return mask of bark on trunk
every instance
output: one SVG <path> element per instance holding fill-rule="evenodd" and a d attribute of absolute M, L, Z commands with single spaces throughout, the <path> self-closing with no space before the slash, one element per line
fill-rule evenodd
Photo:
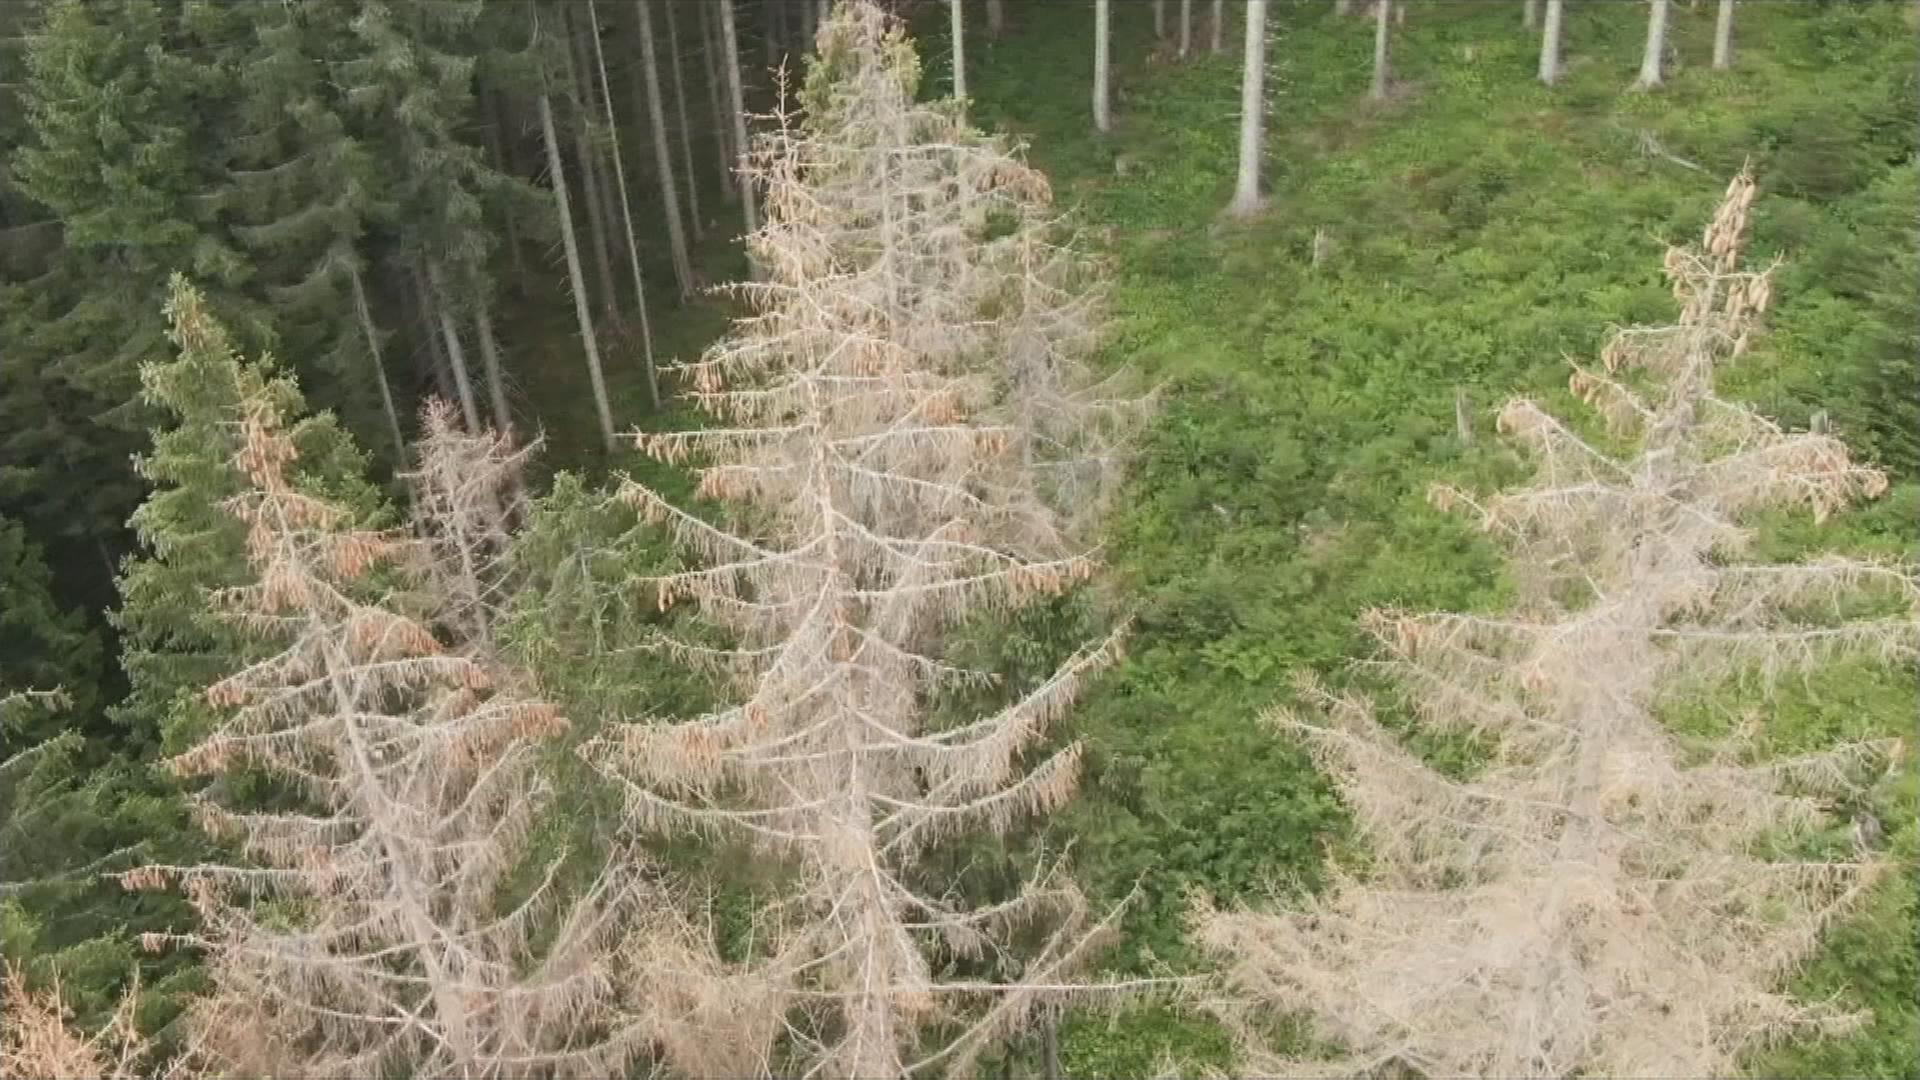
<path fill-rule="evenodd" d="M 1224 53 L 1224 35 L 1225 13 L 1224 0 L 1213 0 L 1211 12 L 1210 39 L 1210 50 L 1215 56 Z"/>
<path fill-rule="evenodd" d="M 762 4 L 764 25 L 763 40 L 766 67 L 771 68 L 778 62 L 780 51 L 780 39 L 784 32 L 784 22 L 781 0 L 763 0 Z M 733 0 L 723 0 L 724 4 Z"/>
<path fill-rule="evenodd" d="M 1155 40 L 1163 40 L 1167 37 L 1166 26 L 1165 0 L 1152 0 L 1152 8 Z"/>
<path fill-rule="evenodd" d="M 965 73 L 963 0 L 949 0 L 952 46 L 953 76 L 954 95 L 956 99 L 964 101 L 967 96 Z"/>
<path fill-rule="evenodd" d="M 634 286 L 643 350 L 643 374 L 650 409 L 657 408 L 659 402 L 650 321 L 623 163 L 605 68 L 603 51 L 596 35 L 595 48 L 611 141 L 612 160 L 615 168 L 619 210 Z M 668 224 L 678 230 L 678 212 L 673 199 L 671 165 L 666 159 L 664 133 L 658 130 L 659 108 L 656 82 L 651 97 L 656 125 L 656 148 L 659 154 L 663 187 L 668 199 Z M 648 74 L 652 74 L 650 21 L 645 0 L 641 0 L 639 7 Z M 685 257 L 683 241 L 676 262 L 676 270 Z M 588 11 L 596 17 L 595 0 L 588 0 Z"/>
<path fill-rule="evenodd" d="M 1179 14 L 1179 37 L 1178 54 L 1181 58 L 1185 58 L 1189 55 L 1191 48 L 1192 14 L 1192 0 L 1181 0 Z"/>
<path fill-rule="evenodd" d="M 428 284 L 440 331 L 444 341 L 456 387 L 463 418 L 469 432 L 476 433 L 482 429 L 477 403 L 473 391 L 462 343 L 459 336 L 456 323 L 449 309 L 444 277 L 437 263 L 429 262 L 427 266 Z"/>
<path fill-rule="evenodd" d="M 411 274 L 418 310 L 420 328 L 427 346 L 429 373 L 439 397 L 448 402 L 457 399 L 457 391 L 451 377 L 450 366 L 434 313 L 434 307 L 424 273 L 415 265 Z"/>
<path fill-rule="evenodd" d="M 477 300 L 475 318 L 477 334 L 487 381 L 496 430 L 505 433 L 512 431 L 512 415 L 506 395 L 500 354 L 494 333 L 489 305 L 483 296 Z"/>
<path fill-rule="evenodd" d="M 998 40 L 1004 32 L 1005 24 L 1004 0 L 986 0 L 986 9 L 987 25 L 990 39 Z"/>
<path fill-rule="evenodd" d="M 1389 21 L 1392 4 L 1391 0 L 1375 0 L 1375 22 L 1374 61 L 1370 95 L 1373 100 L 1384 100 L 1387 95 L 1388 72 Z"/>
<path fill-rule="evenodd" d="M 580 161 L 592 251 L 601 286 L 605 310 L 609 318 L 617 320 L 620 313 L 617 281 L 612 272 L 612 262 L 607 238 L 608 224 L 599 172 L 598 154 L 591 132 L 595 96 L 581 69 L 583 64 L 579 55 L 580 38 L 568 27 L 569 46 L 565 53 L 567 81 L 576 94 L 579 107 L 574 128 L 576 154 Z"/>
<path fill-rule="evenodd" d="M 360 273 L 357 268 L 350 268 L 348 274 L 357 318 L 366 341 L 367 349 L 384 412 L 395 447 L 395 462 L 403 462 L 405 458 L 406 444 L 385 370 L 380 347 L 379 333 L 372 320 Z"/>
<path fill-rule="evenodd" d="M 731 164 L 735 156 L 731 146 L 731 128 L 723 101 L 723 75 L 718 64 L 713 21 L 713 5 L 703 3 L 699 5 L 701 24 L 702 46 L 706 85 L 712 117 L 712 131 L 723 201 L 730 205 L 738 201 Z"/>
<path fill-rule="evenodd" d="M 1352 15 L 1352 0 L 1336 0 L 1334 14 L 1339 17 L 1345 17 Z"/>
<path fill-rule="evenodd" d="M 1650 0 L 1649 23 L 1643 60 L 1635 86 L 1641 88 L 1652 88 L 1661 85 L 1663 78 L 1663 57 L 1665 48 L 1668 17 L 1668 0 Z"/>
<path fill-rule="evenodd" d="M 748 146 L 745 123 L 744 96 L 740 73 L 733 4 L 733 0 L 721 0 L 720 17 L 732 116 L 731 121 L 735 159 L 740 167 L 737 178 L 745 217 L 745 229 L 750 233 L 757 230 L 758 225 L 751 180 L 744 169 Z"/>
<path fill-rule="evenodd" d="M 694 169 L 680 42 L 677 30 L 676 3 L 669 0 L 662 5 L 666 13 L 667 35 L 667 50 L 672 78 L 683 172 L 686 178 L 687 216 L 694 242 L 700 241 L 703 235 L 697 189 L 698 185 Z"/>
<path fill-rule="evenodd" d="M 1524 0 L 1523 7 L 1523 28 L 1530 30 L 1537 28 L 1539 11 L 1539 0 Z"/>
<path fill-rule="evenodd" d="M 1266 0 L 1248 0 L 1245 9 L 1246 18 L 1238 174 L 1235 193 L 1228 212 L 1236 216 L 1245 216 L 1256 212 L 1261 204 L 1259 189 L 1263 130 L 1264 97 L 1263 92 Z"/>
<path fill-rule="evenodd" d="M 1545 84 L 1552 85 L 1557 81 L 1561 60 L 1561 27 L 1563 0 L 1546 0 L 1544 24 L 1538 71 L 1538 79 Z"/>
<path fill-rule="evenodd" d="M 1109 104 L 1109 64 L 1110 42 L 1111 0 L 1095 0 L 1095 68 L 1092 101 L 1094 124 L 1098 132 L 1107 133 L 1112 129 Z"/>
<path fill-rule="evenodd" d="M 591 387 L 605 447 L 609 451 L 613 450 L 615 438 L 596 335 L 594 330 L 582 267 L 570 209 L 563 163 L 549 95 L 543 92 L 537 101 L 551 182 L 554 193 L 577 320 L 588 362 Z"/>
<path fill-rule="evenodd" d="M 641 39 L 641 58 L 656 166 L 666 213 L 671 260 L 677 287 L 682 300 L 689 298 L 693 291 L 692 273 L 680 208 L 658 77 L 657 56 L 652 19 L 652 6 L 655 0 L 635 0 Z M 621 183 L 622 213 L 628 214 L 625 183 Z M 613 144 L 616 169 L 620 168 L 617 136 Z M 608 123 L 612 126 L 613 118 L 609 103 Z M 629 217 L 629 243 L 631 247 L 631 225 Z M 645 317 L 643 304 L 642 322 L 644 327 Z M 636 284 L 638 278 L 636 259 Z"/>
<path fill-rule="evenodd" d="M 1716 21 L 1712 67 L 1716 70 L 1725 70 L 1730 67 L 1732 56 L 1731 39 L 1735 0 L 1719 0 Z"/>

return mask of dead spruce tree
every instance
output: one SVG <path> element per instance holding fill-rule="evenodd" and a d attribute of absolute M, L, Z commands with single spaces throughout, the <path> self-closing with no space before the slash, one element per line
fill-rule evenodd
<path fill-rule="evenodd" d="M 1094 989 L 1072 981 L 1099 935 L 1081 896 L 1055 864 L 1044 865 L 1013 897 L 975 908 L 920 871 L 923 855 L 949 837 L 1002 831 L 1069 798 L 1081 752 L 1073 745 L 1040 755 L 1037 744 L 1089 675 L 1113 659 L 1116 641 L 1099 642 L 999 710 L 962 723 L 935 722 L 941 692 L 991 681 L 948 655 L 943 632 L 960 620 L 1061 592 L 1095 569 L 1051 511 L 1039 466 L 1085 449 L 1054 425 L 1072 409 L 1104 415 L 1106 403 L 1084 397 L 1074 354 L 1088 332 L 1084 298 L 1057 296 L 1050 264 L 1068 253 L 1044 235 L 1046 183 L 998 144 L 965 128 L 952 102 L 914 103 L 918 64 L 898 25 L 869 2 L 840 3 L 819 32 L 803 127 L 780 115 L 751 158 L 767 217 L 749 240 L 767 279 L 739 289 L 756 310 L 683 372 L 691 393 L 718 421 L 702 431 L 640 437 L 643 450 L 668 462 L 698 457 L 699 494 L 739 505 L 730 528 L 706 523 L 631 480 L 621 495 L 700 555 L 702 566 L 643 580 L 662 609 L 686 600 L 732 635 L 729 648 L 663 639 L 660 648 L 731 676 L 739 694 L 731 706 L 678 724 L 636 724 L 589 744 L 584 753 L 625 787 L 637 827 L 741 836 L 788 860 L 795 877 L 783 900 L 759 913 L 764 945 L 751 976 L 768 1011 L 750 1026 L 780 1044 L 761 1048 L 758 1068 L 790 1075 L 884 1077 L 941 1068 L 964 1075 L 981 1051 L 1066 996 Z M 1015 399 L 1024 385 L 1063 410 L 1025 428 Z M 995 959 L 1006 978 L 942 975 L 943 966 Z"/>
<path fill-rule="evenodd" d="M 124 995 L 105 1026 L 89 1036 L 72 1027 L 70 1013 L 62 999 L 58 982 L 38 993 L 29 988 L 24 974 L 10 963 L 0 978 L 0 1013 L 6 1020 L 0 1027 L 0 1080 L 132 1080 L 155 1075 L 146 1060 L 151 1049 L 134 1024 L 137 984 Z M 157 1075 L 168 1080 L 192 1075 L 177 1064 Z"/>
<path fill-rule="evenodd" d="M 1701 248 L 1671 248 L 1664 264 L 1684 311 L 1674 326 L 1619 330 L 1602 353 L 1603 371 L 1576 370 L 1572 388 L 1640 444 L 1631 458 L 1614 457 L 1526 399 L 1506 405 L 1499 425 L 1539 457 L 1535 482 L 1483 499 L 1438 487 L 1437 502 L 1466 508 L 1511 548 L 1523 595 L 1520 609 L 1502 615 L 1371 613 L 1365 623 L 1424 726 L 1482 737 L 1491 759 L 1473 780 L 1449 780 L 1409 753 L 1358 698 L 1306 687 L 1312 710 L 1277 714 L 1279 727 L 1305 738 L 1342 789 L 1374 857 L 1364 879 L 1337 873 L 1328 892 L 1294 913 L 1199 912 L 1198 930 L 1249 1007 L 1222 1009 L 1249 1039 L 1252 1068 L 1266 1074 L 1367 1076 L 1392 1062 L 1433 1077 L 1728 1076 L 1742 1048 L 1797 1030 L 1842 1028 L 1853 1018 L 1825 1005 L 1790 1000 L 1777 987 L 1825 926 L 1885 869 L 1881 861 L 1822 861 L 1783 854 L 1800 831 L 1823 822 L 1821 794 L 1863 783 L 1899 746 L 1864 742 L 1786 760 L 1760 760 L 1742 734 L 1692 748 L 1655 718 L 1661 701 L 1742 670 L 1768 676 L 1845 653 L 1909 659 L 1920 642 L 1920 586 L 1907 568 L 1832 557 L 1791 564 L 1747 564 L 1741 515 L 1767 506 L 1798 506 L 1822 515 L 1885 485 L 1829 435 L 1790 432 L 1713 393 L 1714 367 L 1742 353 L 1770 296 L 1770 272 L 1738 267 L 1753 184 L 1736 178 Z M 1279 1013 L 1308 1014 L 1347 1056 L 1308 1062 L 1265 1052 L 1255 1029 Z M 1888 615 L 1847 619 L 1842 605 L 1878 600 Z"/>
<path fill-rule="evenodd" d="M 548 793 L 533 769 L 536 744 L 566 726 L 552 706 L 521 696 L 491 664 L 446 649 L 403 602 L 419 546 L 404 534 L 367 528 L 347 510 L 291 478 L 297 450 L 270 400 L 255 394 L 241 400 L 234 468 L 246 481 L 227 508 L 244 525 L 251 580 L 212 595 L 210 605 L 261 646 L 256 660 L 205 689 L 218 712 L 210 730 L 168 763 L 178 776 L 214 778 L 191 798 L 199 822 L 250 862 L 235 865 L 147 866 L 123 876 L 131 888 L 181 884 L 201 915 L 201 928 L 173 940 L 206 950 L 214 989 L 189 1020 L 207 1067 L 250 1075 L 547 1076 L 615 1073 L 640 1048 L 637 1022 L 623 1020 L 604 958 L 640 909 L 644 879 L 625 866 L 620 884 L 606 877 L 562 904 L 552 859 L 506 904 L 507 878 L 524 864 L 527 830 Z M 224 336 L 189 290 L 174 299 L 175 334 L 183 350 L 230 357 Z"/>

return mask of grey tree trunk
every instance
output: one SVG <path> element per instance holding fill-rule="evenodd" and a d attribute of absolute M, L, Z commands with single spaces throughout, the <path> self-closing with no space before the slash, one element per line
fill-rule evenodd
<path fill-rule="evenodd" d="M 613 275 L 611 257 L 607 238 L 608 224 L 598 165 L 598 152 L 592 136 L 592 114 L 596 105 L 595 96 L 581 69 L 582 63 L 577 54 L 581 43 L 578 34 L 567 27 L 568 47 L 565 53 L 567 81 L 574 92 L 579 106 L 574 127 L 576 154 L 580 162 L 592 251 L 607 315 L 611 319 L 617 319 L 620 313 L 617 280 Z"/>
<path fill-rule="evenodd" d="M 586 285 L 570 210 L 565 173 L 549 95 L 543 91 L 537 100 L 551 181 L 553 188 L 577 319 L 589 367 L 590 381 L 605 448 L 610 451 L 614 448 L 615 437 L 598 345 L 586 292 Z"/>
<path fill-rule="evenodd" d="M 723 102 L 722 73 L 718 63 L 713 26 L 713 5 L 703 3 L 699 5 L 705 78 L 712 118 L 712 130 L 723 201 L 730 205 L 737 202 L 738 196 L 732 173 L 731 129 Z"/>
<path fill-rule="evenodd" d="M 954 97 L 963 102 L 967 96 L 966 80 L 965 73 L 963 0 L 949 0 L 952 46 Z"/>
<path fill-rule="evenodd" d="M 1092 101 L 1094 124 L 1097 131 L 1108 134 L 1111 130 L 1111 122 L 1109 102 L 1111 0 L 1095 0 L 1095 68 Z"/>
<path fill-rule="evenodd" d="M 1213 0 L 1211 12 L 1210 39 L 1210 50 L 1215 56 L 1224 52 L 1224 35 L 1225 13 L 1224 0 Z"/>
<path fill-rule="evenodd" d="M 656 165 L 666 212 L 671 260 L 680 297 L 684 300 L 693 294 L 692 272 L 681 214 L 657 70 L 657 54 L 652 19 L 653 0 L 634 0 L 641 36 L 641 58 Z M 621 186 L 623 214 L 627 212 L 624 182 Z M 614 144 L 616 169 L 619 161 L 617 137 Z M 614 121 L 609 102 L 608 122 L 611 127 Z"/>
<path fill-rule="evenodd" d="M 996 40 L 1000 38 L 1005 28 L 1005 19 L 1004 0 L 986 0 L 986 12 L 988 32 L 990 39 Z"/>
<path fill-rule="evenodd" d="M 1725 70 L 1730 67 L 1732 56 L 1732 32 L 1735 0 L 1719 0 L 1716 21 L 1712 67 L 1716 70 Z"/>
<path fill-rule="evenodd" d="M 1189 55 L 1191 47 L 1192 15 L 1192 0 L 1181 0 L 1179 15 L 1180 22 L 1178 54 L 1182 59 Z"/>
<path fill-rule="evenodd" d="M 1563 10 L 1563 0 L 1546 0 L 1544 24 L 1538 71 L 1538 79 L 1545 84 L 1552 85 L 1556 82 L 1560 71 L 1561 57 L 1561 25 Z"/>
<path fill-rule="evenodd" d="M 1523 28 L 1530 30 L 1537 28 L 1539 14 L 1539 0 L 1523 0 Z"/>
<path fill-rule="evenodd" d="M 799 50 L 803 54 L 810 51 L 817 38 L 818 25 L 817 8 L 807 0 L 801 0 L 801 26 L 803 35 Z"/>
<path fill-rule="evenodd" d="M 451 376 L 450 365 L 444 349 L 444 343 L 434 315 L 434 307 L 424 272 L 417 265 L 412 269 L 411 276 L 418 309 L 419 322 L 427 347 L 429 374 L 433 381 L 436 394 L 445 401 L 457 400 L 458 394 Z"/>
<path fill-rule="evenodd" d="M 1375 32 L 1373 73 L 1369 96 L 1374 100 L 1383 100 L 1387 97 L 1388 73 L 1389 21 L 1391 13 L 1392 0 L 1375 0 Z"/>
<path fill-rule="evenodd" d="M 771 68 L 778 62 L 780 51 L 780 40 L 784 33 L 785 22 L 783 13 L 782 0 L 763 0 L 762 4 L 764 28 L 763 39 L 766 67 Z M 724 4 L 733 0 L 722 0 Z"/>
<path fill-rule="evenodd" d="M 650 321 L 623 163 L 600 40 L 596 34 L 594 41 L 609 130 L 621 221 L 629 258 L 643 347 L 643 373 L 650 409 L 657 408 L 659 402 Z M 664 132 L 660 131 L 657 83 L 651 86 L 657 150 L 663 186 L 668 202 L 668 220 L 678 239 L 678 210 L 673 198 L 671 165 L 667 160 Z M 639 5 L 647 74 L 653 74 L 651 48 L 650 19 L 643 0 Z M 685 258 L 683 241 L 677 252 L 676 270 Z M 588 0 L 588 11 L 597 19 L 594 0 Z"/>
<path fill-rule="evenodd" d="M 489 304 L 483 296 L 476 300 L 475 323 L 487 380 L 496 430 L 505 433 L 512 430 L 512 414 L 506 397 L 500 353 L 494 333 Z"/>
<path fill-rule="evenodd" d="M 1352 15 L 1352 0 L 1336 0 L 1334 14 L 1338 17 L 1345 17 Z"/>
<path fill-rule="evenodd" d="M 459 337 L 456 324 L 449 309 L 443 275 L 437 263 L 429 261 L 427 265 L 428 283 L 437 321 L 449 360 L 463 417 L 469 432 L 478 432 L 483 428 L 472 387 L 462 343 Z"/>
<path fill-rule="evenodd" d="M 357 318 L 366 341 L 367 349 L 383 408 L 395 446 L 396 462 L 405 460 L 406 445 L 382 359 L 379 333 L 372 320 L 360 273 L 358 267 L 349 267 L 348 274 Z"/>
<path fill-rule="evenodd" d="M 1641 88 L 1651 88 L 1661 86 L 1663 79 L 1662 65 L 1666 42 L 1669 7 L 1668 0 L 1649 0 L 1650 9 L 1647 37 L 1643 60 L 1635 86 Z"/>
<path fill-rule="evenodd" d="M 1166 22 L 1165 0 L 1152 0 L 1152 6 L 1154 30 L 1154 35 L 1157 41 L 1165 39 L 1167 35 Z"/>
<path fill-rule="evenodd" d="M 677 4 L 671 0 L 663 5 L 667 18 L 667 50 L 672 77 L 683 173 L 686 177 L 686 189 L 688 217 L 693 240 L 697 243 L 703 235 L 698 197 L 698 185 L 694 169 L 690 127 L 688 119 L 682 60 L 675 11 Z"/>
<path fill-rule="evenodd" d="M 1247 216 L 1257 211 L 1261 205 L 1259 189 L 1261 156 L 1263 146 L 1265 19 L 1267 0 L 1248 0 L 1244 11 L 1246 16 L 1238 173 L 1234 196 L 1228 212 L 1236 216 Z"/>
<path fill-rule="evenodd" d="M 739 63 L 733 4 L 733 0 L 721 0 L 719 9 L 732 116 L 733 146 L 740 169 L 737 177 L 744 213 L 746 230 L 752 233 L 758 226 L 751 179 L 744 170 L 749 145 L 746 134 L 744 97 Z"/>

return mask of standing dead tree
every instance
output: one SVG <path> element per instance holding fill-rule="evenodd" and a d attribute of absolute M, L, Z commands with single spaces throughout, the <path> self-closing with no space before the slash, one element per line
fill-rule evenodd
<path fill-rule="evenodd" d="M 1288 914 L 1198 912 L 1199 935 L 1227 964 L 1227 980 L 1254 1004 L 1221 1010 L 1247 1036 L 1254 1070 L 1270 1074 L 1367 1075 L 1393 1061 L 1427 1075 L 1528 1077 L 1728 1075 L 1743 1048 L 1797 1030 L 1842 1028 L 1857 1019 L 1822 1004 L 1793 1001 L 1776 988 L 1825 927 L 1886 867 L 1862 853 L 1809 862 L 1773 842 L 1824 821 L 1820 795 L 1861 785 L 1899 746 L 1864 742 L 1787 760 L 1765 760 L 1744 732 L 1692 748 L 1656 719 L 1661 702 L 1739 672 L 1769 676 L 1845 653 L 1909 659 L 1920 645 L 1920 584 L 1908 568 L 1834 557 L 1787 565 L 1746 563 L 1742 515 L 1766 506 L 1807 506 L 1819 517 L 1886 484 L 1825 433 L 1790 433 L 1712 392 L 1714 366 L 1740 354 L 1770 298 L 1770 272 L 1739 269 L 1752 181 L 1736 178 L 1701 248 L 1671 248 L 1665 266 L 1684 311 L 1673 326 L 1619 330 L 1602 353 L 1604 371 L 1576 370 L 1573 390 L 1640 445 L 1631 458 L 1613 457 L 1529 400 L 1508 404 L 1499 426 L 1535 451 L 1541 466 L 1535 483 L 1483 499 L 1438 487 L 1436 502 L 1466 508 L 1513 550 L 1522 606 L 1503 615 L 1372 613 L 1365 622 L 1423 726 L 1479 737 L 1490 758 L 1473 780 L 1452 781 L 1409 753 L 1359 698 L 1305 687 L 1314 710 L 1277 714 L 1278 726 L 1305 739 L 1342 789 L 1373 852 L 1373 872 L 1362 880 L 1337 872 L 1327 893 Z M 1265 1052 L 1255 1029 L 1276 1012 L 1309 1014 L 1348 1056 L 1308 1062 Z M 1848 617 L 1877 602 L 1884 616 Z"/>
<path fill-rule="evenodd" d="M 0 1080 L 42 1080 L 53 1076 L 65 1080 L 130 1080 L 155 1075 L 146 1059 L 150 1048 L 134 1026 L 137 985 L 123 995 L 113 1015 L 102 1029 L 89 1036 L 74 1029 L 57 983 L 37 994 L 28 987 L 24 974 L 10 964 L 0 979 L 0 1013 L 6 1020 L 0 1027 Z M 167 1080 L 192 1075 L 177 1064 L 158 1074 Z"/>
<path fill-rule="evenodd" d="M 754 968 L 767 1016 L 734 1022 L 781 1041 L 757 1056 L 803 1076 L 896 1076 L 940 1067 L 964 1075 L 981 1051 L 1063 998 L 1092 990 L 1071 977 L 1100 936 L 1072 882 L 1048 864 L 1007 900 L 973 908 L 923 871 L 923 855 L 950 836 L 998 832 L 1056 807 L 1073 792 L 1080 750 L 1072 745 L 1036 757 L 1039 742 L 1091 674 L 1112 660 L 1118 642 L 1103 640 L 997 711 L 955 725 L 935 721 L 941 694 L 992 682 L 949 656 L 945 631 L 960 620 L 1061 592 L 1095 570 L 1052 511 L 1037 467 L 1084 450 L 1052 425 L 1074 408 L 1105 415 L 1106 402 L 1084 397 L 1075 351 L 1090 332 L 1082 298 L 1055 295 L 1052 264 L 1069 250 L 1043 235 L 1046 182 L 996 143 L 966 128 L 952 102 L 916 104 L 917 61 L 897 25 L 870 2 L 840 3 L 821 30 L 801 127 L 782 113 L 751 158 L 767 217 L 749 241 L 767 280 L 738 287 L 756 311 L 682 373 L 691 393 L 719 422 L 701 431 L 640 437 L 641 449 L 668 462 L 698 457 L 699 494 L 741 506 L 730 528 L 706 523 L 631 480 L 621 496 L 702 556 L 700 567 L 643 579 L 661 608 L 687 600 L 733 636 L 725 648 L 666 638 L 659 648 L 732 677 L 736 703 L 685 723 L 632 725 L 586 746 L 585 754 L 624 787 L 636 826 L 742 836 L 789 860 L 796 879 L 785 898 L 761 912 L 767 946 Z M 1045 423 L 1021 419 L 1023 386 L 1062 409 Z M 1011 979 L 942 975 L 954 963 L 991 963 Z"/>
<path fill-rule="evenodd" d="M 130 888 L 181 884 L 201 914 L 202 929 L 172 939 L 207 951 L 215 992 L 197 1006 L 189 1024 L 207 1066 L 246 1074 L 463 1076 L 607 1075 L 641 1050 L 640 1024 L 620 1010 L 605 960 L 647 898 L 639 874 L 603 878 L 564 905 L 557 886 L 558 859 L 546 862 L 529 889 L 509 889 L 508 878 L 530 860 L 525 837 L 548 792 L 533 769 L 536 746 L 566 727 L 554 707 L 519 695 L 495 665 L 447 650 L 405 604 L 418 544 L 401 533 L 368 528 L 290 475 L 298 454 L 271 402 L 255 395 L 242 403 L 235 466 L 247 485 L 227 506 L 245 526 L 252 580 L 211 596 L 210 603 L 261 646 L 258 660 L 207 688 L 206 699 L 222 713 L 197 742 L 168 763 L 178 776 L 219 778 L 191 797 L 198 821 L 250 861 L 242 865 L 147 866 L 122 876 Z M 228 355 L 224 337 L 189 290 L 174 299 L 175 334 L 184 349 Z M 247 799 L 242 774 L 269 779 L 270 798 Z"/>

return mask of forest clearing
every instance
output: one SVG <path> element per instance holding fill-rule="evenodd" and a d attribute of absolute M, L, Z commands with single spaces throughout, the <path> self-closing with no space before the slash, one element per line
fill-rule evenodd
<path fill-rule="evenodd" d="M 1920 1058 L 1920 768 L 1913 749 L 1920 633 L 1920 6 L 1907 0 L 421 0 L 37 0 L 0 6 L 0 948 L 6 962 L 0 1076 L 1793 1076 L 1911 1077 Z"/>

